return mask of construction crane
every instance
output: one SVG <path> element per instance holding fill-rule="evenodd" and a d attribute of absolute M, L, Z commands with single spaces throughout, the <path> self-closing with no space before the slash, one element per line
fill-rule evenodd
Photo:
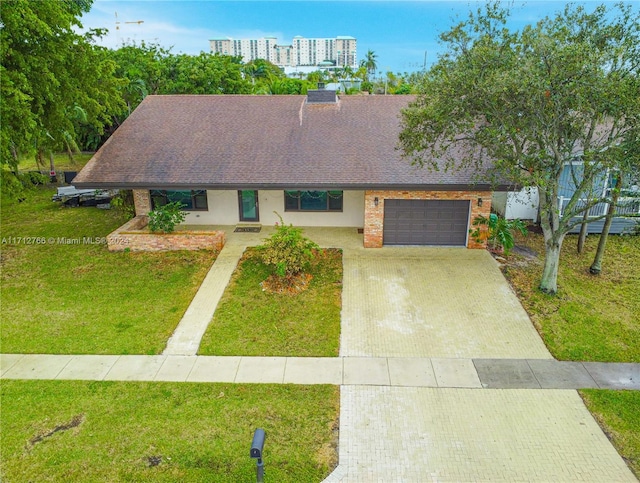
<path fill-rule="evenodd" d="M 116 30 L 119 30 L 121 24 L 136 24 L 140 25 L 141 24 L 145 22 L 142 20 L 132 21 L 128 21 L 122 22 L 118 21 L 118 16 L 117 12 L 115 12 L 115 16 L 116 22 L 115 20 Z"/>
<path fill-rule="evenodd" d="M 131 21 L 124 21 L 126 22 L 119 21 L 117 12 L 115 12 L 115 20 L 116 32 L 117 32 L 116 36 L 118 43 L 122 42 L 120 28 L 121 25 L 131 24 L 135 24 L 139 25 L 145 22 L 143 20 Z M 124 46 L 124 41 L 123 44 Z"/>

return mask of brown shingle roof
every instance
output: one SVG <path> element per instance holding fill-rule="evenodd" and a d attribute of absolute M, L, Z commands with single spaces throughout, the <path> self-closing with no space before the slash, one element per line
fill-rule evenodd
<path fill-rule="evenodd" d="M 106 187 L 243 189 L 256 188 L 291 189 L 354 188 L 459 189 L 473 182 L 472 172 L 444 173 L 415 168 L 396 149 L 400 127 L 400 111 L 414 98 L 410 96 L 344 96 L 335 104 L 306 104 L 306 96 L 197 96 L 148 96 L 101 148 L 73 181 L 79 187 Z"/>

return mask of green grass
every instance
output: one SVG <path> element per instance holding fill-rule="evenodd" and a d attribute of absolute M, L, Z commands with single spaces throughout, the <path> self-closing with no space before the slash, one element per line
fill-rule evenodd
<path fill-rule="evenodd" d="M 269 481 L 314 482 L 323 480 L 335 466 L 339 392 L 337 387 L 325 386 L 257 385 L 3 380 L 0 389 L 3 422 L 0 428 L 0 480 L 5 481 L 208 481 L 254 481 L 256 462 L 248 457 L 253 430 L 260 426 L 268 431 L 265 449 L 265 472 Z M 109 253 L 102 238 L 125 221 L 120 213 L 89 208 L 64 208 L 50 200 L 54 189 L 44 188 L 28 192 L 22 204 L 3 198 L 1 236 L 2 240 L 2 352 L 120 354 L 161 352 L 215 257 L 211 252 L 135 253 Z M 80 244 L 62 244 L 62 240 L 81 240 Z M 339 335 L 339 287 L 338 283 L 337 330 Z M 91 238 L 96 244 L 84 244 L 83 237 Z M 325 275 L 318 270 L 318 281 Z M 43 239 L 45 243 L 31 243 Z"/>
<path fill-rule="evenodd" d="M 540 279 L 544 254 L 542 235 L 529 234 L 526 238 L 518 240 L 518 245 L 529 247 L 539 254 L 533 261 L 513 254 L 504 270 L 521 301 L 554 357 L 561 360 L 615 362 L 640 362 L 640 240 L 638 236 L 609 236 L 601 275 L 595 276 L 588 273 L 599 240 L 599 236 L 589 236 L 583 254 L 576 253 L 577 237 L 571 235 L 566 238 L 562 249 L 558 283 L 559 290 L 556 296 L 546 295 L 536 289 Z M 580 392 L 587 406 L 636 476 L 640 477 L 640 391 L 585 390 Z"/>
<path fill-rule="evenodd" d="M 636 476 L 640 478 L 640 391 L 617 391 L 595 390 L 582 390 L 581 394 L 588 408 L 603 428 L 620 454 L 625 460 Z"/>
<path fill-rule="evenodd" d="M 339 348 L 342 268 L 341 252 L 337 250 L 325 250 L 312 264 L 310 271 L 313 277 L 308 289 L 296 295 L 274 294 L 262 290 L 260 284 L 271 272 L 260 260 L 255 249 L 248 249 L 239 264 L 216 310 L 214 318 L 201 342 L 199 353 L 203 355 L 286 356 L 337 356 Z"/>
<path fill-rule="evenodd" d="M 614 362 L 640 362 L 640 295 L 640 236 L 609 236 L 602 272 L 598 277 L 588 273 L 598 242 L 598 236 L 588 236 L 585 250 L 581 255 L 576 252 L 577 236 L 567 236 L 562 249 L 558 282 L 559 290 L 556 296 L 546 295 L 536 289 L 540 279 L 544 253 L 541 235 L 530 234 L 522 243 L 538 251 L 539 259 L 528 262 L 515 256 L 506 270 L 507 276 L 552 354 L 559 360 Z"/>
<path fill-rule="evenodd" d="M 250 459 L 249 451 L 254 430 L 260 426 L 267 433 L 264 451 L 265 480 L 276 482 L 317 482 L 325 478 L 334 466 L 338 388 L 329 386 L 252 385 L 167 383 L 51 381 L 6 381 L 1 386 L 2 411 L 0 480 L 11 482 L 27 481 L 140 482 L 246 482 L 255 481 L 255 460 Z"/>
<path fill-rule="evenodd" d="M 73 157 L 74 161 L 72 162 L 66 153 L 56 153 L 54 156 L 54 164 L 57 172 L 62 176 L 62 171 L 78 171 L 90 160 L 94 153 L 74 153 Z M 30 156 L 28 157 L 23 157 L 19 162 L 19 169 L 24 171 L 35 170 L 39 170 L 34 156 Z M 45 158 L 44 166 L 40 167 L 48 174 L 49 172 L 50 164 L 48 154 Z"/>
<path fill-rule="evenodd" d="M 20 203 L 3 198 L 1 234 L 2 352 L 9 353 L 105 354 L 156 354 L 161 352 L 198 288 L 215 256 L 210 252 L 133 253 L 110 253 L 103 238 L 124 222 L 124 217 L 116 211 L 89 207 L 67 208 L 51 201 L 54 189 L 42 188 L 27 193 L 27 199 Z M 62 241 L 78 240 L 80 244 L 66 244 Z M 93 244 L 84 243 L 84 238 L 92 240 Z"/>

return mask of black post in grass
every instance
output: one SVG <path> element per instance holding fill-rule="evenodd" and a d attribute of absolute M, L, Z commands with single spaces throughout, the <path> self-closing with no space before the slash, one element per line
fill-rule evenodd
<path fill-rule="evenodd" d="M 257 459 L 257 483 L 264 483 L 264 468 L 262 456 L 264 444 L 266 436 L 264 429 L 259 428 L 255 430 L 252 442 L 250 453 L 251 458 Z"/>

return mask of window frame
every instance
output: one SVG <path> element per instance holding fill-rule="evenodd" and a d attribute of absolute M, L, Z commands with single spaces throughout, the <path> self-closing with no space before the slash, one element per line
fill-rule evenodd
<path fill-rule="evenodd" d="M 149 190 L 149 193 L 151 205 L 151 209 L 154 210 L 159 207 L 167 204 L 171 201 L 168 193 L 190 192 L 191 207 L 185 207 L 181 208 L 181 211 L 208 211 L 208 199 L 206 190 Z M 204 200 L 205 207 L 197 207 L 197 199 Z M 165 201 L 162 205 L 157 205 L 155 198 L 161 198 Z"/>
<path fill-rule="evenodd" d="M 344 211 L 344 190 L 284 190 L 284 212 L 325 213 L 339 213 Z M 323 209 L 304 209 L 302 202 L 303 193 L 325 193 L 326 199 L 326 207 Z M 331 200 L 340 199 L 340 208 L 331 208 Z M 296 200 L 297 202 L 295 208 L 291 207 L 290 200 Z M 332 197 L 330 193 L 340 193 L 340 198 Z"/>

